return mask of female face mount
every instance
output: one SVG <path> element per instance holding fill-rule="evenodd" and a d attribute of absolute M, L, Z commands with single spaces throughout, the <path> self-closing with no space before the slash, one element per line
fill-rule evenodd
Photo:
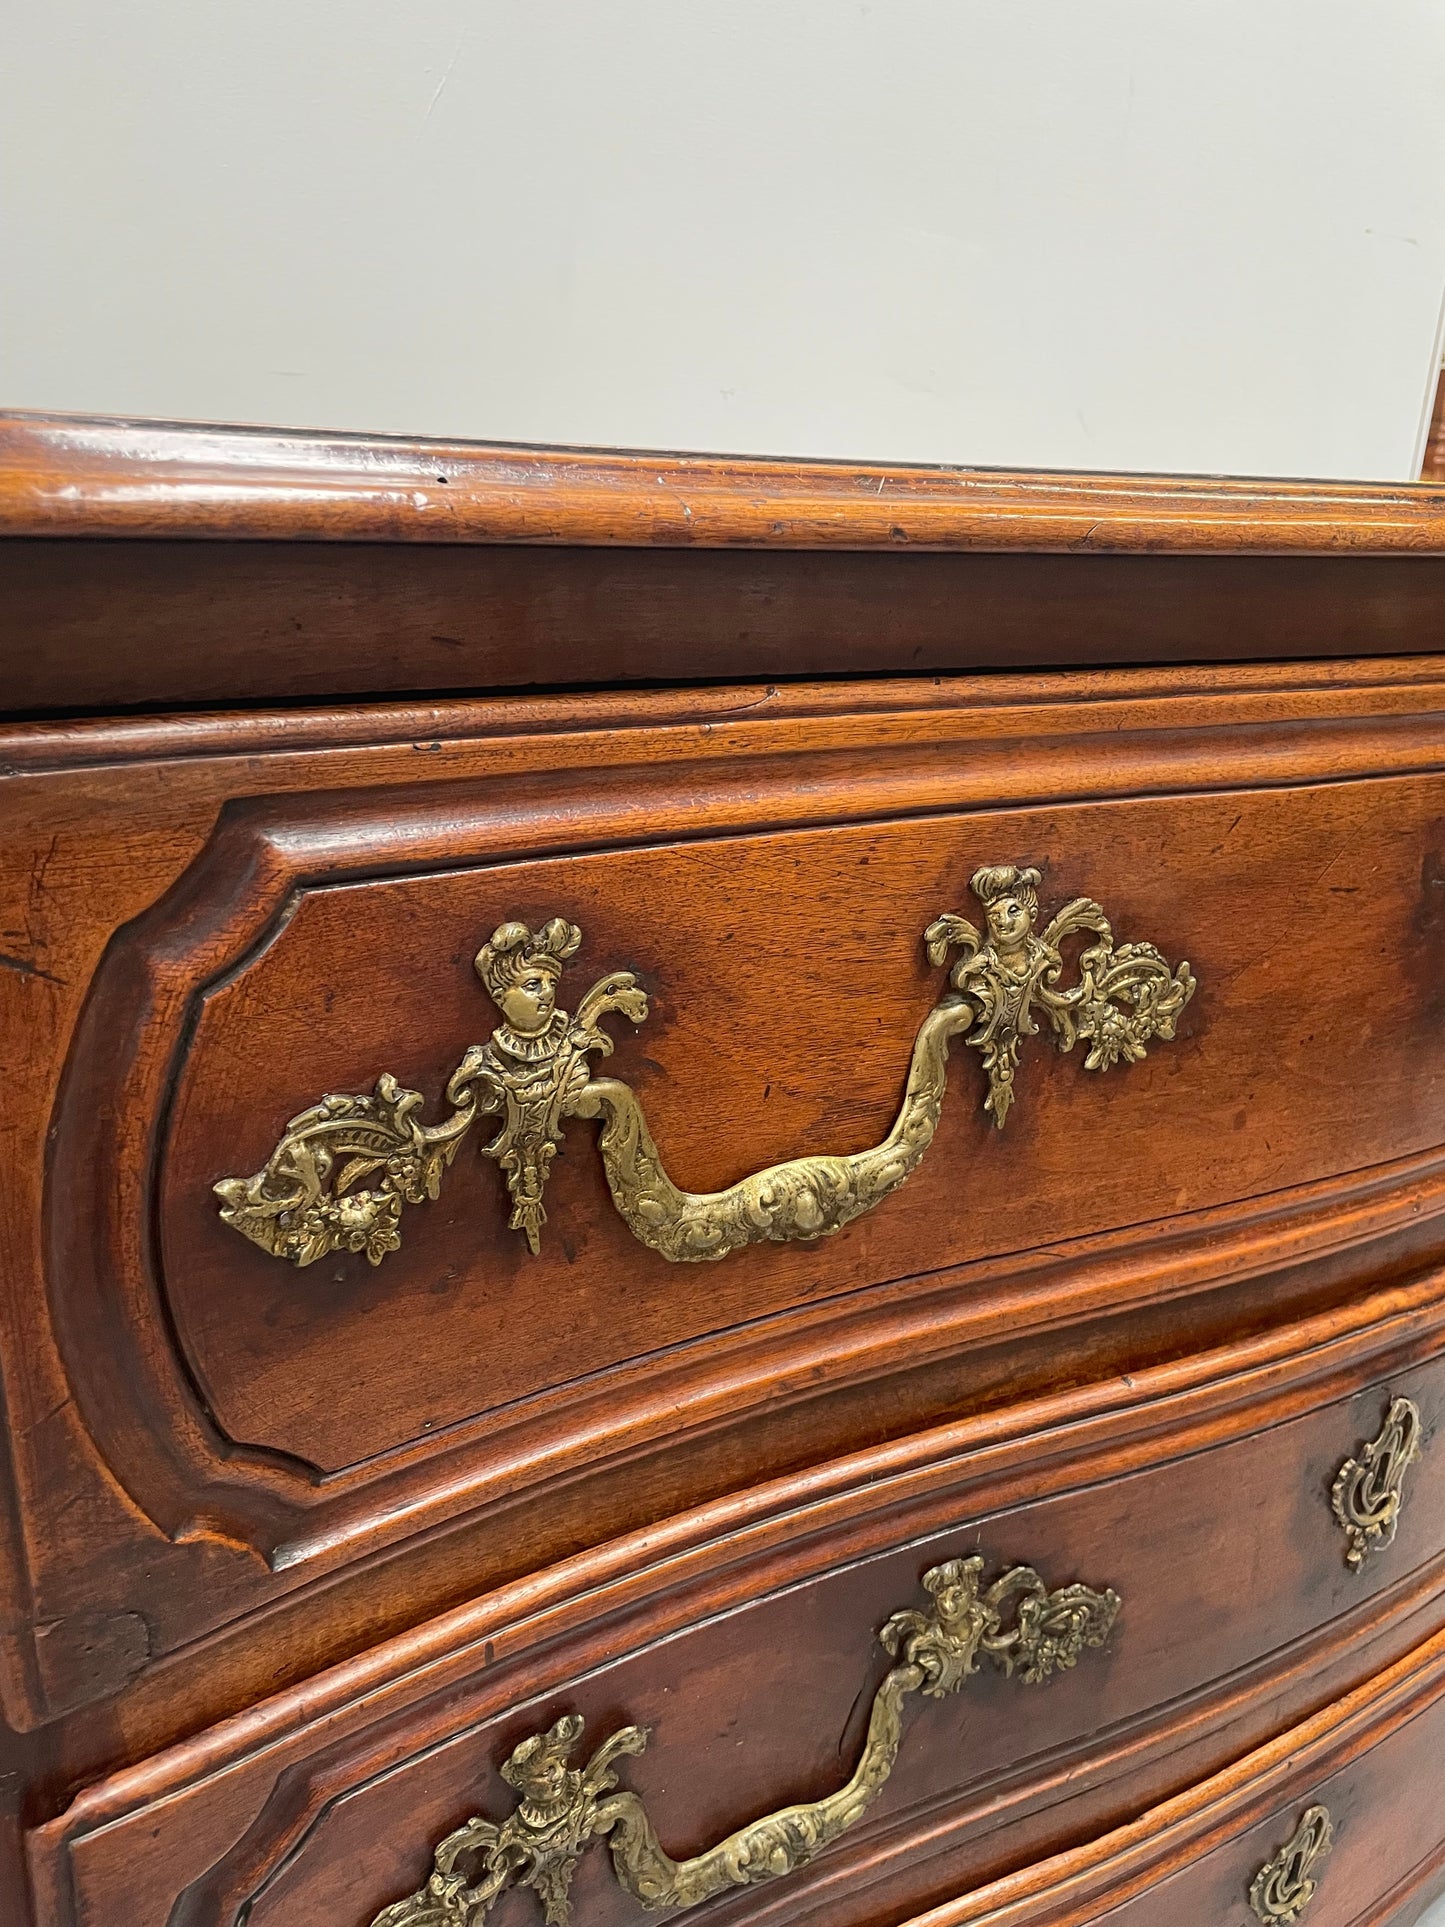
<path fill-rule="evenodd" d="M 995 947 L 1005 953 L 1015 952 L 1023 947 L 1032 933 L 1038 910 L 1037 886 L 1041 873 L 1031 868 L 1020 870 L 1010 865 L 977 871 L 972 881 L 973 891 L 984 905 L 989 936 Z"/>
<path fill-rule="evenodd" d="M 582 936 L 577 927 L 555 917 L 534 934 L 524 923 L 502 924 L 477 954 L 474 967 L 509 1028 L 519 1036 L 532 1037 L 544 1033 L 553 1020 L 563 963 L 577 950 Z"/>

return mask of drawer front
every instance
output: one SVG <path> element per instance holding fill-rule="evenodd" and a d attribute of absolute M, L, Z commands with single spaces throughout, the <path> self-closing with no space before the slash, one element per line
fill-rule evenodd
<path fill-rule="evenodd" d="M 241 756 L 118 757 L 116 769 L 37 773 L 5 805 L 57 844 L 44 873 L 70 933 L 25 994 L 55 1006 L 31 1080 L 54 1101 L 14 1130 L 14 1448 L 38 1633 L 15 1695 L 21 1724 L 98 1696 L 246 1614 L 406 1544 L 422 1611 L 460 1596 L 426 1551 L 441 1531 L 469 1534 L 471 1590 L 733 1488 L 969 1408 L 969 1349 L 1365 1246 L 1379 1232 L 1442 1241 L 1445 1185 L 1439 1121 L 1445 1080 L 1445 813 L 1432 685 L 1372 675 L 1296 688 L 1266 672 L 975 687 L 631 699 L 476 712 L 476 737 L 356 744 L 354 716 L 334 744 Z"/>
<path fill-rule="evenodd" d="M 1121 1905 L 1102 1905 L 1103 1892 L 1084 1900 L 1060 1880 L 1046 1901 L 994 1910 L 983 1895 L 942 1911 L 936 1927 L 961 1927 L 976 1921 L 1010 1927 L 1170 1927 L 1194 1921 L 1242 1927 L 1405 1927 L 1445 1878 L 1445 1811 L 1441 1799 L 1441 1770 L 1445 1755 L 1445 1660 L 1437 1643 L 1410 1666 L 1383 1676 L 1373 1687 L 1379 1709 L 1372 1714 L 1368 1695 L 1332 1710 L 1288 1741 L 1306 1771 L 1269 1772 L 1286 1748 L 1277 1744 L 1270 1759 L 1248 1762 L 1180 1805 L 1201 1810 L 1213 1793 L 1236 1808 L 1229 1839 Z M 1254 1818 L 1270 1779 L 1288 1781 L 1291 1790 L 1264 1817 Z M 1127 1853 L 1120 1852 L 1114 1877 L 1126 1879 Z M 1156 1818 L 1162 1835 L 1174 1816 L 1165 1811 Z M 1188 1854 L 1190 1844 L 1181 1839 L 1175 1851 Z"/>
<path fill-rule="evenodd" d="M 724 839 L 302 890 L 279 928 L 201 999 L 178 1079 L 160 1176 L 158 1270 L 195 1381 L 225 1435 L 334 1476 L 495 1411 L 766 1316 L 783 1321 L 824 1297 L 1226 1203 L 1437 1144 L 1445 1095 L 1445 908 L 1438 951 L 1417 934 L 1425 844 L 1445 793 L 1432 779 L 1379 796 L 1351 788 L 964 817 Z M 1198 997 L 1166 972 L 1169 1037 L 1096 1077 L 1054 1055 L 1046 1004 L 1007 1020 L 1001 1006 L 1019 992 L 1004 967 L 969 978 L 944 1103 L 918 1106 L 908 1131 L 937 1133 L 906 1182 L 832 1237 L 803 1236 L 893 1180 L 913 1149 L 891 1144 L 875 1170 L 841 1173 L 790 1163 L 886 1144 L 918 1032 L 949 991 L 922 942 L 943 909 L 984 915 L 965 880 L 991 861 L 1048 867 L 1038 920 L 1095 895 L 1126 937 L 1156 941 L 1197 971 Z M 302 1268 L 268 1255 L 222 1216 L 275 1236 L 275 1197 L 300 1194 L 306 1177 L 274 1172 L 249 1201 L 220 1207 L 213 1186 L 263 1172 L 287 1122 L 330 1093 L 370 1093 L 384 1072 L 426 1096 L 429 1122 L 495 1103 L 448 1166 L 453 1141 L 427 1154 L 441 1197 L 359 1225 L 368 1250 L 333 1249 Z M 595 1068 L 566 1041 L 560 1069 L 511 1054 L 471 959 L 487 944 L 493 988 L 535 950 L 538 995 L 577 1014 L 590 982 L 625 967 L 629 1008 L 596 1022 L 617 1044 L 594 1084 L 635 1090 L 674 1184 L 713 1198 L 747 1174 L 785 1165 L 767 1185 L 687 1216 L 633 1145 L 604 1170 L 587 1117 L 538 1124 L 560 1081 Z M 405 1137 L 341 1129 L 335 1152 L 312 1124 L 292 1134 L 290 1167 L 322 1155 L 372 1166 Z M 583 933 L 590 969 L 568 958 L 561 983 L 541 934 L 554 916 Z M 706 1270 L 674 1259 L 691 1237 L 707 1253 L 765 1224 L 787 1238 L 734 1249 Z M 338 1237 L 386 1183 L 374 1171 L 331 1204 Z M 494 1053 L 454 1106 L 441 1099 L 470 1045 Z M 992 1089 L 966 1034 L 993 1021 L 1001 1059 Z M 540 933 L 507 956 L 487 940 L 509 925 Z M 633 1116 L 599 1099 L 608 1138 L 637 1129 Z M 609 1175 L 637 1215 L 629 1227 L 609 1195 Z M 475 1152 L 506 1136 L 502 1171 Z M 1122 992 L 1099 1024 L 1137 1015 Z M 302 1256 L 328 1235 L 292 1229 Z M 529 1080 L 511 1103 L 496 1083 Z"/>
<path fill-rule="evenodd" d="M 882 1883 L 898 1910 L 977 1880 L 1020 1844 L 1043 1851 L 1077 1825 L 1076 1789 L 1086 1775 L 1098 1823 L 1169 1786 L 1185 1760 L 1204 1769 L 1343 1673 L 1398 1625 L 1445 1611 L 1445 1463 L 1435 1439 L 1445 1399 L 1445 1363 L 1437 1360 L 1300 1415 L 1217 1443 L 1240 1383 L 1216 1384 L 1191 1421 L 1187 1400 L 1092 1452 L 1085 1432 L 1051 1438 L 1057 1492 L 1040 1497 L 1039 1439 L 979 1454 L 971 1496 L 948 1460 L 889 1477 L 878 1464 L 850 1500 L 823 1497 L 661 1561 L 645 1542 L 616 1550 L 628 1579 L 606 1585 L 586 1561 L 506 1628 L 452 1625 L 430 1670 L 408 1646 L 390 1683 L 321 1685 L 240 1736 L 154 1761 L 138 1779 L 95 1791 L 35 1843 L 50 1927 L 100 1927 L 132 1889 L 152 1896 L 144 1921 L 288 1927 L 325 1920 L 352 1927 L 425 1887 L 435 1851 L 474 1816 L 502 1828 L 525 1796 L 544 1835 L 581 1825 L 576 1865 L 563 1868 L 579 1916 L 600 1926 L 638 1919 L 638 1894 L 677 1905 L 713 1897 L 728 1917 L 872 1919 L 859 1894 Z M 1420 1415 L 1421 1457 L 1402 1471 L 1394 1536 L 1355 1567 L 1331 1497 L 1342 1467 L 1366 1453 L 1386 1414 L 1406 1400 Z M 551 1878 L 514 1821 L 493 1863 L 461 1862 L 472 1880 L 498 1875 L 511 1922 L 529 1919 L 528 1869 Z M 616 1833 L 628 1870 L 620 1883 L 586 1801 L 613 1796 L 608 1763 L 629 1811 Z M 430 1920 L 419 1902 L 388 1925 Z M 782 1830 L 756 1821 L 795 1808 Z M 570 1786 L 575 1812 L 548 1805 Z M 591 1784 L 566 1778 L 594 1761 Z"/>

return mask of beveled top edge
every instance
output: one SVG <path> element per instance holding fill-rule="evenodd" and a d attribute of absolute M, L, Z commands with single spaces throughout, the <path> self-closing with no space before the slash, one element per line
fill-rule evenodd
<path fill-rule="evenodd" d="M 1445 554 L 1445 486 L 1064 473 L 455 443 L 291 430 L 12 412 L 0 414 L 0 535 L 710 548 L 1239 554 Z"/>

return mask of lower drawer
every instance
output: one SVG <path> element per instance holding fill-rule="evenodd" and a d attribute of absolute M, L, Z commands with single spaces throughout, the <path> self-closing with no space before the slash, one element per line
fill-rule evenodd
<path fill-rule="evenodd" d="M 644 1900 L 703 1901 L 713 1921 L 889 1921 L 1121 1818 L 1209 1771 L 1406 1648 L 1445 1614 L 1445 1280 L 1428 1279 L 1205 1356 L 977 1418 L 759 1488 L 519 1582 L 90 1790 L 32 1838 L 40 1927 L 356 1927 L 440 1877 L 499 1881 L 498 1927 L 539 1919 L 529 1880 L 594 1927 L 635 1924 Z M 477 1927 L 417 1902 L 392 1927 Z M 705 1857 L 674 1880 L 640 1815 L 678 1863 Z M 437 1846 L 475 1818 L 465 1858 Z M 781 1808 L 798 1810 L 778 1827 L 751 1824 Z M 602 1836 L 624 1848 L 621 1882 Z"/>
<path fill-rule="evenodd" d="M 1445 1881 L 1445 1636 L 1436 1636 L 1343 1700 L 1132 1825 L 917 1917 L 909 1927 L 1203 1927 L 1377 1927 L 1405 1927 Z"/>

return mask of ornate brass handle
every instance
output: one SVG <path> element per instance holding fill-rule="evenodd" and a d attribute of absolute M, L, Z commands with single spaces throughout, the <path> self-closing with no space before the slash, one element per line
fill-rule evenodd
<path fill-rule="evenodd" d="M 1045 1017 L 1061 1052 L 1086 1042 L 1085 1068 L 1097 1071 L 1141 1059 L 1153 1038 L 1170 1039 L 1196 984 L 1187 962 L 1173 971 L 1151 943 L 1117 945 L 1101 906 L 1086 897 L 1071 901 L 1036 935 L 1038 870 L 1005 865 L 976 871 L 971 887 L 985 910 L 986 935 L 958 914 L 943 914 L 924 933 L 928 956 L 937 968 L 960 950 L 947 991 L 917 1032 L 902 1105 L 882 1143 L 854 1154 L 804 1157 L 762 1170 L 717 1193 L 685 1193 L 668 1178 L 636 1095 L 621 1080 L 594 1077 L 589 1059 L 614 1049 L 600 1020 L 616 1012 L 639 1024 L 647 1017 L 647 996 L 630 971 L 615 971 L 593 984 L 571 1016 L 556 1005 L 562 968 L 582 943 L 578 926 L 555 917 L 535 932 L 517 921 L 500 926 L 478 953 L 474 966 L 504 1018 L 486 1044 L 470 1046 L 445 1087 L 450 1115 L 436 1125 L 422 1123 L 423 1096 L 383 1072 L 370 1095 L 332 1095 L 292 1119 L 260 1172 L 215 1183 L 223 1220 L 271 1254 L 302 1267 L 338 1249 L 366 1253 L 373 1265 L 399 1246 L 402 1208 L 434 1197 L 460 1143 L 479 1115 L 499 1116 L 500 1129 L 484 1150 L 502 1169 L 512 1205 L 510 1224 L 538 1251 L 547 1176 L 567 1118 L 601 1119 L 599 1146 L 614 1204 L 636 1237 L 670 1261 L 712 1260 L 757 1241 L 813 1240 L 837 1231 L 899 1187 L 925 1156 L 942 1110 L 950 1042 L 959 1034 L 982 1055 L 988 1087 L 984 1108 L 1001 1130 L 1012 1105 L 1021 1045 Z M 1078 957 L 1078 982 L 1062 989 L 1064 940 L 1082 931 L 1093 937 Z"/>
<path fill-rule="evenodd" d="M 1393 1399 L 1379 1434 L 1340 1467 L 1331 1491 L 1332 1510 L 1347 1536 L 1346 1562 L 1355 1572 L 1362 1569 L 1370 1555 L 1389 1546 L 1396 1536 L 1406 1470 L 1420 1455 L 1422 1424 L 1420 1409 L 1407 1396 Z"/>
<path fill-rule="evenodd" d="M 576 1864 L 592 1839 L 606 1835 L 619 1882 L 648 1910 L 691 1908 L 726 1889 L 788 1875 L 856 1824 L 886 1783 L 900 1750 L 904 1704 L 915 1693 L 939 1699 L 956 1692 L 978 1668 L 980 1655 L 1032 1685 L 1076 1664 L 1083 1650 L 1104 1644 L 1120 1608 L 1118 1595 L 1076 1584 L 1051 1592 L 1031 1567 L 1014 1567 L 981 1591 L 982 1558 L 976 1556 L 932 1568 L 922 1579 L 933 1606 L 893 1614 L 878 1636 L 894 1663 L 874 1695 L 866 1740 L 855 1771 L 840 1789 L 820 1800 L 784 1808 L 748 1824 L 696 1857 L 676 1862 L 663 1849 L 639 1796 L 616 1789 L 615 1762 L 645 1750 L 648 1732 L 630 1724 L 611 1734 L 581 1768 L 571 1762 L 584 1722 L 573 1713 L 517 1745 L 500 1772 L 520 1796 L 516 1809 L 500 1823 L 474 1817 L 434 1848 L 432 1873 L 422 1889 L 378 1913 L 372 1927 L 479 1927 L 501 1892 L 515 1884 L 535 1890 L 551 1927 L 565 1927 L 571 1916 L 569 1889 Z"/>
<path fill-rule="evenodd" d="M 1306 1810 L 1292 1838 L 1256 1875 L 1249 1889 L 1250 1906 L 1264 1927 L 1285 1927 L 1299 1919 L 1314 1896 L 1318 1883 L 1314 1876 L 1333 1847 L 1332 1819 L 1324 1806 L 1316 1805 Z"/>

